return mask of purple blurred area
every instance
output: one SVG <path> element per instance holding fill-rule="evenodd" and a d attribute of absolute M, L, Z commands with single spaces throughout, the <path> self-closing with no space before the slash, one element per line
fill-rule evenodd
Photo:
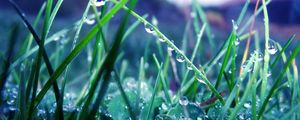
<path fill-rule="evenodd" d="M 173 39 L 182 38 L 182 34 L 187 22 L 190 18 L 191 8 L 188 2 L 189 0 L 138 0 L 138 2 L 135 9 L 140 15 L 147 14 L 151 17 L 154 16 L 158 19 L 160 29 L 166 34 Z M 273 36 L 280 39 L 287 39 L 290 35 L 295 34 L 300 34 L 300 0 L 272 0 L 268 7 L 270 22 L 271 33 L 275 35 Z M 232 25 L 231 24 L 232 19 L 236 20 L 240 13 L 242 9 L 245 0 L 206 0 L 207 3 L 212 2 L 210 3 L 215 5 L 207 4 L 204 8 L 208 17 L 210 24 L 212 24 L 213 30 L 216 35 L 214 36 L 226 37 L 231 30 Z M 64 0 L 63 4 L 58 13 L 56 20 L 60 20 L 54 24 L 60 27 L 69 24 L 73 21 L 80 19 L 87 4 L 89 0 Z M 28 17 L 33 19 L 37 14 L 40 8 L 44 1 L 42 0 L 15 0 L 20 6 L 24 11 Z M 0 22 L 5 23 L 12 21 L 15 19 L 19 19 L 12 7 L 8 4 L 7 0 L 1 0 L 0 5 Z M 245 15 L 247 19 L 252 15 L 255 7 L 256 0 L 251 0 L 250 6 Z M 258 16 L 256 29 L 260 30 L 263 29 L 263 18 L 262 14 Z M 227 1 L 223 4 L 219 5 L 217 4 L 222 1 Z M 0 24 L 0 27 L 8 27 L 6 26 Z M 183 3 L 188 5 L 186 6 L 182 6 Z M 116 17 L 115 23 L 118 19 L 118 17 Z M 201 1 L 206 1 L 204 0 L 198 0 Z"/>

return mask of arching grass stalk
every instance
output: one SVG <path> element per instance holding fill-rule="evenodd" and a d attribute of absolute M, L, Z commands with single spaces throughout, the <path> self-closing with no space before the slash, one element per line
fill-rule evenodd
<path fill-rule="evenodd" d="M 192 69 L 195 73 L 197 75 L 201 78 L 198 79 L 202 79 L 211 91 L 215 94 L 222 104 L 224 104 L 224 101 L 222 97 L 210 82 L 207 78 L 204 72 L 199 70 L 183 53 L 183 52 L 176 47 L 172 41 L 168 39 L 165 35 L 160 32 L 158 28 L 153 25 L 142 17 L 133 11 L 128 9 L 126 6 L 123 6 L 124 9 L 128 11 L 130 11 L 128 12 L 146 25 L 151 27 L 149 28 L 154 31 L 156 36 L 160 38 L 161 39 L 165 40 L 165 41 L 169 47 L 173 48 L 177 54 L 178 55 L 183 57 L 184 61 L 188 64 L 190 64 Z M 120 3 L 119 2 L 115 0 L 109 0 L 116 4 Z"/>

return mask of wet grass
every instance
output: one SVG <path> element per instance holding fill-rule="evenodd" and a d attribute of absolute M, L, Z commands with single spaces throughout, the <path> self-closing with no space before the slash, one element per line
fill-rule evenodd
<path fill-rule="evenodd" d="M 20 17 L 28 32 L 28 36 L 17 42 L 18 27 L 13 27 L 9 39 L 7 48 L 2 65 L 0 87 L 1 93 L 0 118 L 7 119 L 135 119 L 269 119 L 300 119 L 299 109 L 300 95 L 298 77 L 298 68 L 296 60 L 300 50 L 300 44 L 295 45 L 295 49 L 290 46 L 296 35 L 292 35 L 282 47 L 279 43 L 270 39 L 268 12 L 267 6 L 270 1 L 261 0 L 262 5 L 257 7 L 251 19 L 245 19 L 244 15 L 249 6 L 249 0 L 247 0 L 237 20 L 232 20 L 232 30 L 228 36 L 221 45 L 214 39 L 211 26 L 202 7 L 194 3 L 191 10 L 194 15 L 187 24 L 186 30 L 183 34 L 183 44 L 181 48 L 160 30 L 159 26 L 147 20 L 148 15 L 140 15 L 135 12 L 134 7 L 137 0 L 109 0 L 102 5 L 96 6 L 103 3 L 90 1 L 87 5 L 81 19 L 69 27 L 49 35 L 59 9 L 63 4 L 63 0 L 55 2 L 49 0 L 44 3 L 35 19 L 33 25 L 29 22 L 19 6 L 14 1 L 9 0 L 16 12 Z M 140 63 L 133 67 L 134 62 L 124 56 L 128 48 L 124 49 L 126 40 L 128 41 L 134 36 L 143 35 L 135 33 L 141 24 L 145 29 L 147 36 L 156 40 L 143 39 L 146 43 L 143 56 L 139 56 Z M 262 37 L 252 26 L 249 31 L 244 32 L 262 11 L 263 12 L 265 33 Z M 116 34 L 110 34 L 110 23 L 114 16 L 122 14 Z M 195 44 L 191 50 L 188 46 L 188 34 L 193 35 Z M 254 46 L 243 46 L 244 40 L 256 42 Z M 74 61 L 78 59 L 85 64 L 83 68 L 79 68 Z M 207 50 L 214 54 L 212 58 L 208 58 L 204 55 Z M 54 48 L 46 47 L 55 41 L 59 41 Z M 90 23 L 94 25 L 88 31 L 84 31 L 86 26 L 90 26 Z M 82 69 L 86 72 L 75 73 L 77 69 Z M 264 47 L 259 46 L 260 41 L 264 41 Z M 88 54 L 86 58 L 79 56 L 84 53 Z M 38 23 L 42 23 L 42 27 L 38 30 Z M 74 82 L 81 85 L 74 88 Z M 151 43 L 156 43 L 156 46 L 149 47 Z M 21 43 L 20 49 L 14 46 Z M 131 19 L 135 19 L 133 23 L 127 22 Z M 247 56 L 238 56 L 242 52 Z M 246 60 L 239 62 L 239 57 Z M 133 78 L 130 73 L 134 74 Z"/>

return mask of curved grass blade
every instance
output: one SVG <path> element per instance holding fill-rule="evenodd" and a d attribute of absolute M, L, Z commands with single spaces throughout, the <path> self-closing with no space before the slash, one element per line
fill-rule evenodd
<path fill-rule="evenodd" d="M 123 6 L 123 9 L 127 10 L 132 15 L 145 24 L 150 25 L 153 29 L 155 31 L 156 35 L 162 37 L 162 39 L 164 39 L 166 44 L 168 44 L 168 46 L 173 48 L 177 53 L 178 55 L 183 56 L 183 58 L 186 62 L 187 64 L 191 64 L 192 70 L 196 72 L 194 73 L 200 76 L 199 77 L 204 80 L 205 83 L 211 91 L 215 94 L 222 104 L 224 104 L 224 101 L 222 97 L 210 82 L 206 76 L 206 73 L 204 71 L 200 71 L 183 53 L 183 52 L 176 47 L 164 34 L 160 32 L 160 30 L 154 26 L 149 22 L 135 12 L 129 9 L 125 6 Z M 109 1 L 116 3 L 114 4 L 119 4 L 119 2 L 115 0 L 111 0 Z"/>

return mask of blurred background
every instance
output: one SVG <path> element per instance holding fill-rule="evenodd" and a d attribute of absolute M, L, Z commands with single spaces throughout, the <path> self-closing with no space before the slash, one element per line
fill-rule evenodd
<path fill-rule="evenodd" d="M 176 42 L 174 43 L 180 46 L 182 44 L 183 34 L 187 25 L 189 20 L 193 17 L 193 13 L 191 11 L 191 6 L 192 0 L 138 0 L 135 11 L 141 15 L 148 14 L 148 20 L 155 18 L 158 22 L 158 26 L 163 33 Z M 276 41 L 283 44 L 292 34 L 300 35 L 300 0 L 272 0 L 268 7 L 270 22 L 270 37 Z M 196 3 L 202 5 L 209 22 L 212 28 L 212 33 L 214 37 L 214 41 L 217 42 L 226 40 L 232 29 L 232 20 L 237 20 L 240 13 L 246 0 L 198 0 Z M 54 33 L 62 29 L 70 26 L 82 17 L 83 12 L 89 0 L 64 0 L 57 17 L 50 32 Z M 5 48 L 8 34 L 13 24 L 18 23 L 22 28 L 23 26 L 19 17 L 8 2 L 5 0 L 0 0 L 0 42 L 1 40 L 0 48 L 2 52 Z M 143 50 L 145 47 L 145 41 L 142 39 L 157 39 L 144 31 L 144 26 L 140 25 L 134 33 L 139 35 L 131 35 L 125 46 L 129 58 L 135 58 L 133 63 L 138 63 L 139 57 L 144 54 Z M 32 23 L 40 8 L 45 1 L 43 0 L 15 0 L 19 6 L 23 9 L 29 20 Z M 264 35 L 263 15 L 259 14 L 257 17 L 255 27 L 254 29 L 260 33 L 261 40 L 263 43 Z M 250 7 L 245 14 L 246 20 L 250 18 L 254 11 L 256 0 L 250 0 Z M 116 15 L 110 24 L 110 29 L 108 30 L 114 31 L 119 22 L 120 15 Z M 188 45 L 192 48 L 196 37 L 188 37 Z M 215 54 L 207 50 L 206 56 L 208 59 Z M 20 39 L 24 38 L 29 31 L 24 32 L 20 32 Z M 207 38 L 204 38 L 203 43 L 204 44 L 208 43 Z M 299 41 L 300 36 L 296 36 L 295 42 Z M 247 28 L 244 33 L 248 33 L 250 28 Z M 114 37 L 108 35 L 108 39 Z M 246 41 L 240 44 L 245 45 Z M 220 46 L 216 46 L 217 48 L 221 48 L 221 43 Z M 136 49 L 140 49 L 140 52 L 137 52 Z M 137 19 L 132 18 L 132 22 Z M 131 52 L 135 52 L 135 54 L 130 54 Z"/>

